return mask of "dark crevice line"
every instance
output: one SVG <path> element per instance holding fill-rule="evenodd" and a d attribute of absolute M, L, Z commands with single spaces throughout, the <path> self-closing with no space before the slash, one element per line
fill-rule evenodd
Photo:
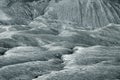
<path fill-rule="evenodd" d="M 105 3 L 103 2 L 105 1 L 101 1 L 101 5 L 103 6 L 103 10 L 107 19 L 109 23 L 111 23 L 111 19 L 109 18 L 106 8 L 107 10 L 107 7 Z"/>
<path fill-rule="evenodd" d="M 83 9 L 81 8 L 83 8 L 81 3 L 80 0 L 78 0 L 79 5 L 78 3 L 79 7 L 79 9 L 80 15 L 81 20 L 80 21 L 82 27 L 83 25 L 83 20 L 82 22 L 83 18 Z"/>

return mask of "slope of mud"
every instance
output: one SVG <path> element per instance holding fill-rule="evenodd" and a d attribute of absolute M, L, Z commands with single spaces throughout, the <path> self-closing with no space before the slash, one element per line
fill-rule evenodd
<path fill-rule="evenodd" d="M 35 80 L 119 80 L 120 73 L 119 68 L 120 70 L 119 62 L 119 58 L 120 54 L 119 53 L 119 49 L 120 47 L 110 47 L 98 46 L 94 46 L 92 47 L 85 48 L 81 47 L 75 47 L 75 52 L 71 55 L 65 55 L 64 54 L 63 59 L 65 62 L 64 64 L 66 65 L 64 68 L 64 70 L 58 71 L 54 71 L 49 74 L 41 76 L 37 79 L 32 79 Z"/>
<path fill-rule="evenodd" d="M 120 11 L 120 7 L 118 3 L 116 2 L 117 0 L 89 0 L 64 0 L 60 1 L 60 2 L 53 5 L 49 7 L 48 6 L 48 10 L 45 14 L 46 17 L 56 19 L 71 21 L 76 23 L 82 27 L 84 27 L 92 29 L 105 26 L 109 24 L 110 23 L 114 23 L 119 24 L 120 22 L 120 15 L 119 17 Z"/>
<path fill-rule="evenodd" d="M 119 55 L 120 57 L 119 50 L 119 46 L 120 44 L 119 39 L 120 29 L 120 25 L 116 24 L 110 24 L 107 26 L 93 30 L 88 31 L 81 28 L 75 24 L 67 21 L 65 22 L 57 20 L 47 19 L 43 17 L 38 17 L 28 25 L 2 25 L 0 26 L 1 30 L 0 35 L 0 67 L 0 79 L 3 80 L 35 80 L 100 80 L 104 80 L 108 79 L 109 80 L 113 80 L 120 79 L 119 76 L 119 68 L 120 70 L 119 63 Z M 99 45 L 101 46 L 96 46 Z"/>
<path fill-rule="evenodd" d="M 1 0 L 0 3 L 0 61 L 0 80 L 120 80 L 120 28 L 119 19 L 120 21 L 119 14 L 119 1 L 117 0 L 78 0 L 72 1 L 74 0 Z"/>
<path fill-rule="evenodd" d="M 0 11 L 4 12 L 4 14 L 2 15 L 5 15 L 6 13 L 7 17 L 9 17 L 12 19 L 10 20 L 11 19 L 8 20 L 3 16 L 4 18 L 2 21 L 0 18 L 0 23 L 8 25 L 13 24 L 27 24 L 31 21 L 38 16 L 43 15 L 46 8 L 49 4 L 50 0 L 2 0 L 0 3 Z"/>

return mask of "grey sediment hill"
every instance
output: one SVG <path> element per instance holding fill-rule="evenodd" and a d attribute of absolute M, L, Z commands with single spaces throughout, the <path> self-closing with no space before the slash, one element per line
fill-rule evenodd
<path fill-rule="evenodd" d="M 0 80 L 120 80 L 120 35 L 120 5 L 119 0 L 1 0 L 0 3 Z"/>

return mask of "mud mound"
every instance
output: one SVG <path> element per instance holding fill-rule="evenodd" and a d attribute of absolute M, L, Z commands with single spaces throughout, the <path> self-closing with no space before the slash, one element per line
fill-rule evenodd
<path fill-rule="evenodd" d="M 48 12 L 44 15 L 50 18 L 58 19 L 62 20 L 75 22 L 80 25 L 79 26 L 83 27 L 87 27 L 92 29 L 102 27 L 108 25 L 110 23 L 114 23 L 119 24 L 120 20 L 119 18 L 120 16 L 119 17 L 120 12 L 119 3 L 114 3 L 114 1 L 110 0 L 75 0 L 74 2 L 71 0 L 65 0 L 60 1 L 60 2 L 53 5 L 49 7 L 48 8 Z"/>
<path fill-rule="evenodd" d="M 120 80 L 120 36 L 119 38 L 120 32 L 120 15 L 119 17 L 120 8 L 118 0 L 73 0 L 57 0 L 1 0 L 0 3 L 0 61 L 0 80 Z"/>
<path fill-rule="evenodd" d="M 35 80 L 102 80 L 100 79 L 104 80 L 108 79 L 109 80 L 114 80 L 118 79 L 119 80 L 120 73 L 119 68 L 120 70 L 119 61 L 118 62 L 119 58 L 118 56 L 120 56 L 119 51 L 119 49 L 117 48 L 120 48 L 120 47 L 110 47 L 99 46 L 96 46 L 87 48 L 80 47 L 76 47 L 75 50 L 74 54 L 70 55 L 67 55 L 63 56 L 63 60 L 65 60 L 66 67 L 65 65 L 64 70 L 58 71 L 53 71 L 52 73 L 38 77 L 38 79 L 32 79 Z"/>

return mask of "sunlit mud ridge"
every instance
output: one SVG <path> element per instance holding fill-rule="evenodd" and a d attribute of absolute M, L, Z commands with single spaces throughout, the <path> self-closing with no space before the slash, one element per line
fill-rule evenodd
<path fill-rule="evenodd" d="M 119 25 L 120 19 L 119 15 L 120 10 L 119 1 L 117 0 L 73 0 L 16 0 L 0 0 L 0 16 L 4 16 L 0 18 L 0 80 L 120 80 L 120 23 Z M 87 5 L 87 8 L 83 7 Z M 85 15 L 84 12 L 87 11 Z M 36 10 L 35 12 L 34 14 L 34 10 Z M 33 10 L 33 14 L 32 11 L 30 11 Z M 3 1 L 8 1 L 6 2 Z M 77 15 L 72 15 L 75 14 Z"/>

